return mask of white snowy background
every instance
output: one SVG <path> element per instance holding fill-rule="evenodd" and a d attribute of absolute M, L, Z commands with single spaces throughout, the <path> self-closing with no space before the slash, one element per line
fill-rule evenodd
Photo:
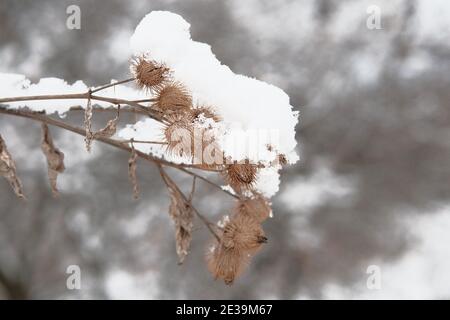
<path fill-rule="evenodd" d="M 247 272 L 230 288 L 210 278 L 203 259 L 208 239 L 207 231 L 200 227 L 194 234 L 193 251 L 183 266 L 177 266 L 172 225 L 167 215 L 168 197 L 153 167 L 140 162 L 141 201 L 133 201 L 126 170 L 127 156 L 119 151 L 95 143 L 91 155 L 85 152 L 82 139 L 55 129 L 56 141 L 66 155 L 66 171 L 60 178 L 61 197 L 55 201 L 47 187 L 44 159 L 39 149 L 39 126 L 20 119 L 0 115 L 0 131 L 15 158 L 30 201 L 22 204 L 12 195 L 6 182 L 0 180 L 0 298 L 210 298 L 359 299 L 450 298 L 450 187 L 450 111 L 448 102 L 450 98 L 450 3 L 444 0 L 388 1 L 333 0 L 159 1 L 26 1 L 3 0 L 0 4 L 0 73 L 20 73 L 35 82 L 44 77 L 59 77 L 72 83 L 81 78 L 88 86 L 128 77 L 129 40 L 137 24 L 151 10 L 169 10 L 180 14 L 190 23 L 193 40 L 209 43 L 218 58 L 235 72 L 253 76 L 278 86 L 287 92 L 301 120 L 297 130 L 301 160 L 282 173 L 280 191 L 273 199 L 274 217 L 264 225 L 270 242 L 255 259 Z M 213 219 L 218 219 L 230 205 L 229 199 L 203 185 L 196 200 L 200 209 Z M 66 269 L 69 264 L 78 264 L 82 272 L 82 291 L 70 291 L 65 288 Z M 69 4 L 79 4 L 82 14 L 81 30 L 67 30 L 65 10 Z M 367 7 L 377 5 L 381 10 L 381 31 L 366 28 Z M 369 290 L 366 285 L 369 265 L 378 265 L 381 271 L 381 290 Z M 82 122 L 82 114 L 73 114 L 67 119 L 76 125 Z M 189 178 L 176 176 L 181 184 L 189 186 Z M 99 127 L 109 119 L 101 114 L 97 119 Z"/>

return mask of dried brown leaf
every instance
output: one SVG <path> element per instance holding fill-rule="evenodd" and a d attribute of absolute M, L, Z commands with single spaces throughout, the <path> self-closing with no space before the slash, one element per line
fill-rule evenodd
<path fill-rule="evenodd" d="M 128 167 L 129 179 L 131 181 L 133 188 L 133 195 L 134 199 L 138 199 L 139 197 L 139 187 L 137 179 L 136 171 L 137 167 L 137 160 L 138 156 L 136 151 L 133 146 L 131 153 L 128 163 Z"/>
<path fill-rule="evenodd" d="M 10 184 L 17 197 L 22 198 L 20 199 L 25 199 L 22 188 L 22 184 L 16 173 L 16 167 L 11 155 L 8 151 L 5 142 L 0 134 L 0 176 L 3 176 Z"/>
<path fill-rule="evenodd" d="M 90 97 L 87 102 L 87 105 L 85 111 L 85 117 L 84 121 L 85 131 L 85 145 L 88 152 L 92 151 L 91 150 L 91 146 L 94 135 L 92 131 L 92 123 L 93 109 Z"/>
<path fill-rule="evenodd" d="M 175 225 L 176 250 L 179 258 L 179 264 L 182 264 L 188 254 L 192 237 L 193 224 L 194 210 L 190 203 L 191 197 L 193 197 L 194 188 L 195 184 L 193 183 L 190 200 L 186 199 L 174 181 L 167 176 L 164 171 L 160 171 L 170 193 L 171 204 L 170 202 L 169 213 Z"/>
<path fill-rule="evenodd" d="M 117 115 L 115 118 L 108 121 L 105 127 L 98 131 L 93 134 L 95 139 L 100 137 L 105 138 L 109 138 L 113 136 L 116 132 L 117 128 L 117 123 L 119 118 Z"/>
<path fill-rule="evenodd" d="M 59 173 L 61 173 L 65 170 L 64 161 L 64 153 L 54 146 L 53 140 L 50 133 L 48 126 L 46 124 L 42 124 L 42 137 L 41 148 L 46 157 L 47 161 L 49 182 L 51 186 L 52 192 L 54 196 L 58 196 L 59 192 L 57 188 L 57 178 Z"/>
<path fill-rule="evenodd" d="M 192 237 L 193 221 L 193 211 L 189 204 L 184 201 L 176 191 L 171 190 L 171 203 L 169 209 L 169 213 L 175 225 L 176 249 L 180 265 L 184 262 L 185 258 L 188 254 Z"/>
<path fill-rule="evenodd" d="M 163 64 L 157 62 L 150 59 L 146 55 L 142 55 L 132 59 L 130 69 L 135 79 L 138 86 L 143 89 L 152 90 L 159 88 L 169 81 L 170 77 L 170 69 Z"/>

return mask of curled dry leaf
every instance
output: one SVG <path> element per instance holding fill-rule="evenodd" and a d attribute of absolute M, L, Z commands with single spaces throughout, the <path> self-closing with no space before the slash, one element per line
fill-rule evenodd
<path fill-rule="evenodd" d="M 170 194 L 171 203 L 169 209 L 169 213 L 175 225 L 176 249 L 179 260 L 179 264 L 182 264 L 188 254 L 192 237 L 194 210 L 191 205 L 190 200 L 191 202 L 195 186 L 194 182 L 190 198 L 189 200 L 183 195 L 178 187 L 175 183 L 165 172 L 161 170 L 161 174 L 166 184 Z"/>
<path fill-rule="evenodd" d="M 113 136 L 116 132 L 117 128 L 117 123 L 119 118 L 117 115 L 115 118 L 108 121 L 105 127 L 98 131 L 93 134 L 93 138 L 98 138 L 100 137 L 105 138 L 109 138 Z"/>
<path fill-rule="evenodd" d="M 186 202 L 184 200 L 176 190 L 170 189 L 170 193 L 171 203 L 169 209 L 169 213 L 175 225 L 176 247 L 177 254 L 179 258 L 179 263 L 182 264 L 185 258 L 188 254 L 192 236 L 193 221 L 193 211 L 190 205 Z"/>
<path fill-rule="evenodd" d="M 94 136 L 92 132 L 92 122 L 93 110 L 92 105 L 90 97 L 87 102 L 87 105 L 85 111 L 85 117 L 84 121 L 85 131 L 85 145 L 88 152 L 92 151 L 91 150 L 91 146 Z"/>
<path fill-rule="evenodd" d="M 164 129 L 164 138 L 167 143 L 167 153 L 175 155 L 182 157 L 191 158 L 192 156 L 194 144 L 194 129 L 193 124 L 187 121 L 181 120 L 167 125 Z"/>
<path fill-rule="evenodd" d="M 57 180 L 58 174 L 63 172 L 65 170 L 64 161 L 64 153 L 55 147 L 49 129 L 47 125 L 43 123 L 42 126 L 42 139 L 41 148 L 46 157 L 47 161 L 48 169 L 48 175 L 53 195 L 58 197 Z"/>
<path fill-rule="evenodd" d="M 137 180 L 136 170 L 137 168 L 137 160 L 138 156 L 136 151 L 133 146 L 132 149 L 130 157 L 128 163 L 128 168 L 129 178 L 132 184 L 133 188 L 133 195 L 134 199 L 138 199 L 139 197 L 139 186 Z"/>
<path fill-rule="evenodd" d="M 4 177 L 9 182 L 17 197 L 22 198 L 20 199 L 25 199 L 22 189 L 22 184 L 20 180 L 17 175 L 16 170 L 15 164 L 10 154 L 7 149 L 6 145 L 1 135 L 0 136 L 0 175 Z"/>
<path fill-rule="evenodd" d="M 247 162 L 243 163 L 235 163 L 228 165 L 225 174 L 225 179 L 228 183 L 237 193 L 241 193 L 246 190 L 251 190 L 255 183 L 256 182 L 258 166 Z"/>

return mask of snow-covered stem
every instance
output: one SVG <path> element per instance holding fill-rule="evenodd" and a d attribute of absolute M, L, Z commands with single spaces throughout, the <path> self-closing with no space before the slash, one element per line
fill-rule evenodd
<path fill-rule="evenodd" d="M 86 135 L 84 128 L 75 127 L 67 123 L 45 115 L 41 113 L 37 112 L 4 108 L 0 106 L 0 114 L 4 114 L 9 115 L 26 118 L 45 123 L 48 125 L 54 126 L 84 136 Z M 221 186 L 206 178 L 188 169 L 198 169 L 197 166 L 190 164 L 181 164 L 170 162 L 136 150 L 137 155 L 144 160 L 174 168 L 187 174 L 197 178 L 207 183 L 217 189 L 237 199 L 237 196 L 226 190 L 222 189 Z M 96 140 L 115 147 L 131 153 L 132 149 L 128 144 L 128 143 L 110 138 L 98 136 L 93 138 Z"/>
<path fill-rule="evenodd" d="M 164 122 L 163 118 L 159 113 L 131 100 L 129 100 L 93 95 L 91 91 L 84 93 L 72 94 L 50 95 L 23 96 L 4 98 L 0 99 L 0 104 L 4 104 L 14 102 L 28 101 L 49 100 L 59 100 L 82 99 L 89 99 L 99 101 L 107 102 L 118 105 L 121 104 L 130 106 L 138 109 L 144 112 L 151 118 L 155 120 L 160 122 Z"/>
<path fill-rule="evenodd" d="M 122 113 L 126 113 L 126 112 L 134 114 L 147 115 L 148 113 L 136 108 L 130 107 L 121 106 L 120 112 Z M 105 108 L 93 106 L 93 110 L 95 113 L 100 112 L 112 112 L 117 113 L 117 108 L 112 107 L 108 108 Z M 80 111 L 85 112 L 85 108 L 80 106 L 75 106 L 70 108 L 68 111 L 71 112 L 75 112 Z"/>
<path fill-rule="evenodd" d="M 167 142 L 153 141 L 149 141 L 139 140 L 131 139 L 129 140 L 122 140 L 119 142 L 126 143 L 136 143 L 153 144 L 159 144 L 163 145 L 167 144 Z"/>

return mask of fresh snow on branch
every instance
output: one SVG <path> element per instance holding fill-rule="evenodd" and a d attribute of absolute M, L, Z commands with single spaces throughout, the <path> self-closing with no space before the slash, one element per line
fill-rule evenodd
<path fill-rule="evenodd" d="M 207 44 L 191 40 L 190 24 L 177 14 L 164 11 L 153 11 L 140 22 L 131 38 L 130 44 L 133 53 L 137 56 L 146 56 L 159 63 L 163 63 L 173 72 L 173 78 L 185 85 L 192 94 L 194 105 L 211 107 L 223 120 L 211 126 L 220 134 L 219 144 L 225 155 L 233 160 L 240 161 L 247 159 L 256 163 L 269 164 L 280 154 L 284 155 L 288 163 L 294 163 L 299 159 L 296 150 L 295 128 L 298 121 L 298 113 L 293 110 L 287 94 L 279 88 L 259 80 L 233 73 L 231 69 L 220 62 Z M 273 196 L 279 189 L 279 164 L 259 170 L 255 189 L 267 197 Z M 120 137 L 149 140 L 158 138 L 158 130 L 154 130 L 156 123 L 151 120 L 144 120 L 119 132 Z M 155 153 L 157 155 L 163 154 L 163 146 L 137 146 L 142 151 Z"/>
<path fill-rule="evenodd" d="M 69 84 L 64 80 L 57 78 L 41 78 L 39 82 L 34 84 L 23 75 L 17 74 L 0 73 L 0 98 L 7 98 L 23 96 L 52 95 L 78 94 L 85 93 L 90 89 L 85 85 L 83 81 L 77 81 L 73 84 Z M 16 109 L 26 107 L 34 111 L 44 112 L 48 114 L 58 113 L 62 117 L 71 107 L 78 106 L 84 108 L 86 105 L 86 99 L 62 99 L 50 100 L 40 100 L 13 102 L 8 103 L 8 108 Z M 116 85 L 116 86 L 104 89 L 94 94 L 98 96 L 115 98 L 119 98 L 127 100 L 138 100 L 146 98 L 145 93 L 141 91 L 125 85 Z M 105 108 L 110 107 L 112 104 L 108 102 L 98 101 L 94 101 L 93 104 Z M 111 83 L 116 82 L 113 79 Z"/>
<path fill-rule="evenodd" d="M 190 33 L 190 24 L 177 14 L 165 11 L 153 11 L 144 17 L 137 27 L 130 41 L 132 52 L 136 55 L 149 55 L 152 59 L 165 64 L 172 70 L 174 78 L 183 83 L 192 93 L 194 100 L 194 104 L 210 106 L 222 117 L 226 135 L 241 135 L 246 132 L 274 131 L 278 132 L 277 145 L 266 139 L 258 139 L 259 146 L 251 146 L 263 151 L 267 144 L 271 144 L 275 152 L 285 155 L 289 163 L 295 163 L 298 159 L 295 149 L 297 143 L 295 137 L 295 127 L 298 121 L 298 113 L 292 110 L 288 95 L 280 88 L 258 80 L 234 73 L 230 68 L 222 64 L 216 57 L 208 44 L 192 41 Z M 234 157 L 235 160 L 241 160 L 249 156 L 242 153 L 241 159 Z M 261 161 L 271 159 L 257 159 Z"/>

